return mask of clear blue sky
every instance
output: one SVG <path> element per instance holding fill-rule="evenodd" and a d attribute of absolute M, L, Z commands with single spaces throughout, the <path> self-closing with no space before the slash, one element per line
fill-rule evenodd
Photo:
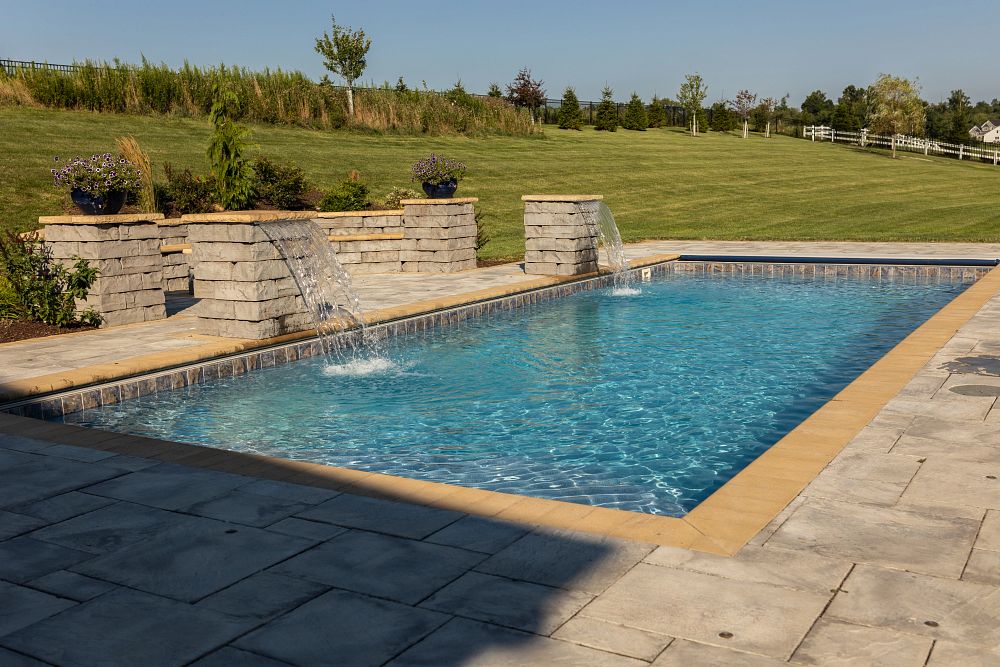
<path fill-rule="evenodd" d="M 596 99 L 606 81 L 621 100 L 634 90 L 647 99 L 654 93 L 673 97 L 685 73 L 699 71 L 707 81 L 710 101 L 732 96 L 743 87 L 765 96 L 791 95 L 790 103 L 797 106 L 809 91 L 819 88 L 835 99 L 846 84 L 867 85 L 883 72 L 919 79 L 925 99 L 939 101 L 955 88 L 962 88 L 974 100 L 1000 98 L 997 40 L 975 26 L 997 22 L 997 0 L 908 1 L 890 0 L 844 0 L 826 5 L 786 0 L 673 2 L 645 0 L 492 0 L 434 0 L 430 2 L 387 0 L 320 1 L 308 0 L 172 0 L 165 2 L 106 0 L 0 0 L 0 57 L 61 63 L 90 58 L 139 61 L 140 55 L 175 66 L 184 62 L 298 69 L 317 79 L 323 72 L 321 60 L 313 50 L 313 39 L 327 29 L 331 12 L 343 24 L 364 28 L 373 39 L 365 81 L 394 82 L 400 74 L 412 85 L 425 81 L 430 88 L 447 88 L 460 77 L 469 91 L 484 91 L 491 80 L 506 84 L 523 65 L 544 81 L 549 97 L 560 97 L 565 85 L 575 85 L 580 99 Z"/>

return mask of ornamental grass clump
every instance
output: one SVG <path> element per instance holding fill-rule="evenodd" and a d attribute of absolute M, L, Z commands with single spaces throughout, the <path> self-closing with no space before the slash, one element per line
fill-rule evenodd
<path fill-rule="evenodd" d="M 136 193 L 142 185 L 142 171 L 134 164 L 122 156 L 114 156 L 110 153 L 92 155 L 88 158 L 78 156 L 68 161 L 60 168 L 51 170 L 55 187 L 71 190 L 78 189 L 95 197 L 104 197 L 110 192 Z M 57 156 L 53 160 L 58 163 L 62 160 Z"/>
<path fill-rule="evenodd" d="M 467 169 L 465 165 L 458 161 L 436 156 L 436 154 L 432 154 L 429 158 L 417 162 L 411 167 L 412 181 L 436 185 L 441 185 L 447 183 L 457 183 L 465 176 Z"/>

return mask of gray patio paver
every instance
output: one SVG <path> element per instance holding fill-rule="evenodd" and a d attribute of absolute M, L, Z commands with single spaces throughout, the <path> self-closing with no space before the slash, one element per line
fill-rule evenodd
<path fill-rule="evenodd" d="M 137 591 L 120 590 L 102 596 L 10 634 L 0 637 L 0 645 L 54 663 L 76 667 L 106 667 L 111 664 L 151 667 L 171 667 L 185 664 L 228 642 L 248 629 L 247 623 L 207 609 L 201 609 Z"/>
<path fill-rule="evenodd" d="M 31 503 L 10 508 L 14 511 L 36 517 L 48 523 L 54 523 L 63 521 L 115 503 L 114 499 L 105 498 L 75 491 L 71 491 Z"/>
<path fill-rule="evenodd" d="M 304 503 L 286 500 L 272 496 L 266 496 L 253 493 L 244 493 L 240 490 L 234 490 L 220 497 L 192 504 L 182 509 L 182 511 L 204 517 L 255 527 L 264 527 L 307 509 L 310 505 Z"/>
<path fill-rule="evenodd" d="M 93 554 L 52 544 L 23 536 L 0 542 L 0 579 L 16 583 L 24 583 L 94 557 Z"/>
<path fill-rule="evenodd" d="M 447 526 L 426 538 L 426 541 L 449 546 L 453 546 L 484 553 L 493 554 L 502 549 L 526 534 L 529 530 L 525 526 L 494 520 L 470 516 L 466 516 L 461 519 Z"/>
<path fill-rule="evenodd" d="M 0 637 L 31 625 L 41 620 L 74 606 L 74 602 L 26 587 L 0 581 Z"/>
<path fill-rule="evenodd" d="M 78 489 L 120 475 L 121 471 L 93 464 L 8 450 L 0 450 L 0 508 L 8 508 L 44 499 L 53 495 Z"/>
<path fill-rule="evenodd" d="M 648 663 L 634 659 L 588 648 L 583 646 L 464 619 L 454 619 L 388 664 L 389 667 L 439 667 L 457 665 L 464 667 L 511 667 L 517 665 L 564 665 L 576 667 L 639 667 Z"/>
<path fill-rule="evenodd" d="M 1000 444 L 983 444 L 952 441 L 944 441 L 938 438 L 927 438 L 919 436 L 903 435 L 892 449 L 893 453 L 924 457 L 943 457 L 952 462 L 961 462 L 1000 464 Z"/>
<path fill-rule="evenodd" d="M 21 535 L 32 531 L 42 526 L 47 525 L 45 521 L 31 516 L 0 510 L 0 541 Z"/>
<path fill-rule="evenodd" d="M 437 531 L 462 517 L 460 513 L 416 505 L 345 493 L 301 513 L 296 516 L 316 521 L 322 521 L 342 526 L 415 539 L 421 539 Z"/>
<path fill-rule="evenodd" d="M 196 518 L 143 505 L 126 502 L 115 502 L 109 505 L 38 530 L 31 534 L 32 538 L 99 555 L 115 551 L 125 546 L 142 542 L 155 537 L 164 531 L 181 525 L 195 525 L 199 523 Z"/>
<path fill-rule="evenodd" d="M 673 637 L 581 616 L 576 616 L 560 627 L 551 637 L 596 649 L 651 662 L 673 641 Z"/>
<path fill-rule="evenodd" d="M 765 656 L 683 640 L 676 640 L 652 663 L 653 667 L 772 667 L 788 664 L 781 660 Z"/>
<path fill-rule="evenodd" d="M 241 667 L 288 667 L 289 663 L 246 651 L 229 647 L 225 647 L 191 664 L 191 667 L 232 667 L 237 665 Z"/>
<path fill-rule="evenodd" d="M 368 532 L 350 531 L 334 538 L 317 547 L 273 567 L 270 572 L 303 578 L 356 592 L 411 604 L 415 604 L 457 578 L 484 558 L 482 554 L 454 548 Z"/>
<path fill-rule="evenodd" d="M 81 602 L 87 601 L 117 588 L 112 584 L 65 570 L 61 570 L 42 576 L 27 583 L 30 587 L 62 597 Z"/>
<path fill-rule="evenodd" d="M 985 514 L 980 530 L 979 535 L 975 544 L 976 548 L 996 551 L 1000 551 L 1000 511 L 994 510 L 989 510 Z"/>
<path fill-rule="evenodd" d="M 133 502 L 169 510 L 177 510 L 195 503 L 218 497 L 251 481 L 249 478 L 209 470 L 197 469 L 171 464 L 161 464 L 154 467 L 120 476 L 110 481 L 87 487 L 86 493 Z"/>
<path fill-rule="evenodd" d="M 543 530 L 526 535 L 475 568 L 481 572 L 598 595 L 653 550 L 653 545 L 564 530 Z"/>
<path fill-rule="evenodd" d="M 449 619 L 448 615 L 335 589 L 323 595 L 237 640 L 234 646 L 298 665 L 325 665 L 334 662 L 351 666 L 380 665 L 427 635 Z"/>
<path fill-rule="evenodd" d="M 1000 651 L 993 651 L 967 645 L 944 641 L 936 641 L 926 667 L 994 667 L 1000 663 Z"/>
<path fill-rule="evenodd" d="M 1000 552 L 977 549 L 973 549 L 970 555 L 969 560 L 962 575 L 962 580 L 989 584 L 995 586 L 1000 586 Z"/>
<path fill-rule="evenodd" d="M 848 562 L 831 559 L 806 552 L 750 546 L 744 547 L 734 558 L 664 546 L 659 547 L 646 557 L 645 562 L 654 565 L 678 568 L 731 579 L 761 583 L 823 593 L 839 586 L 848 573 L 850 566 Z"/>
<path fill-rule="evenodd" d="M 904 493 L 901 499 L 916 501 L 926 500 L 935 501 L 945 499 L 952 503 L 991 509 L 1000 509 L 1000 464 L 995 463 L 985 464 L 965 462 L 955 462 L 938 459 L 929 459 L 922 467 Z"/>
<path fill-rule="evenodd" d="M 243 526 L 236 526 L 208 519 L 195 519 L 193 523 L 176 526 L 140 543 L 131 545 L 129 549 L 116 551 L 71 568 L 75 572 L 129 587 L 175 599 L 192 602 L 227 587 L 244 578 L 313 546 L 316 542 Z"/>
<path fill-rule="evenodd" d="M 592 599 L 590 595 L 576 591 L 559 590 L 536 584 L 473 572 L 468 572 L 418 605 L 425 608 L 543 635 L 549 635 L 575 614 Z"/>
<path fill-rule="evenodd" d="M 0 647 L 0 665 L 4 665 L 4 667 L 49 667 L 49 664 L 37 660 L 19 653 L 16 653 Z"/>
<path fill-rule="evenodd" d="M 832 620 L 820 619 L 807 636 L 793 656 L 793 662 L 819 667 L 845 667 L 861 665 L 877 665 L 881 667 L 923 667 L 933 644 L 932 639 L 888 630 L 865 627 Z"/>
<path fill-rule="evenodd" d="M 787 549 L 804 549 L 824 556 L 857 562 L 867 562 L 956 578 L 960 575 L 979 527 L 976 521 L 955 518 L 944 519 L 891 509 L 827 500 L 807 499 L 766 543 Z"/>
<path fill-rule="evenodd" d="M 267 530 L 288 535 L 321 541 L 325 541 L 350 529 L 335 525 L 301 519 L 294 517 L 289 517 L 267 526 Z"/>
<path fill-rule="evenodd" d="M 321 488 L 264 479 L 259 479 L 239 488 L 242 492 L 268 496 L 311 505 L 318 504 L 339 495 L 339 492 Z"/>
<path fill-rule="evenodd" d="M 906 487 L 906 483 L 899 483 L 871 480 L 865 480 L 861 483 L 855 478 L 840 475 L 828 469 L 822 473 L 803 491 L 803 495 L 813 498 L 836 500 L 848 502 L 889 507 L 896 504 Z"/>
<path fill-rule="evenodd" d="M 262 572 L 251 576 L 199 601 L 196 606 L 207 608 L 236 617 L 261 620 L 268 619 L 304 603 L 328 591 L 329 586 L 299 578 L 283 576 L 267 572 Z"/>
<path fill-rule="evenodd" d="M 581 611 L 582 615 L 658 633 L 787 659 L 821 613 L 832 595 L 798 590 L 752 582 L 732 580 L 710 575 L 641 563 L 616 582 L 602 595 Z M 733 633 L 730 638 L 721 638 L 719 633 Z"/>
<path fill-rule="evenodd" d="M 1000 648 L 1000 639 L 995 631 L 1000 625 L 1000 588 L 982 584 L 941 578 L 865 565 L 857 565 L 843 585 L 847 593 L 838 594 L 828 609 L 826 616 L 856 624 L 891 629 L 932 638 L 966 643 L 992 649 Z"/>

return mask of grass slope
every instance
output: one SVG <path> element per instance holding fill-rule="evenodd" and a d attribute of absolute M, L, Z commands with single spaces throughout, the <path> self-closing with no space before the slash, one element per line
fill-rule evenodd
<path fill-rule="evenodd" d="M 644 239 L 1000 241 L 1000 168 L 990 165 L 905 154 L 894 161 L 883 152 L 777 137 L 767 140 L 755 135 L 747 140 L 715 132 L 694 139 L 675 129 L 609 133 L 563 131 L 547 127 L 543 138 L 492 138 L 381 136 L 266 126 L 252 128 L 261 153 L 295 163 L 321 188 L 330 187 L 355 167 L 378 194 L 409 183 L 409 164 L 433 151 L 466 162 L 470 173 L 459 189 L 459 196 L 478 196 L 492 240 L 481 254 L 485 258 L 513 258 L 523 254 L 522 193 L 604 193 L 627 242 Z M 163 161 L 205 172 L 209 129 L 206 121 L 167 117 L 156 118 L 31 109 L 0 109 L 0 223 L 27 229 L 39 215 L 60 213 L 66 197 L 51 186 L 48 170 L 53 155 L 68 156 L 114 149 L 114 136 L 132 133 L 149 153 L 160 177 Z"/>

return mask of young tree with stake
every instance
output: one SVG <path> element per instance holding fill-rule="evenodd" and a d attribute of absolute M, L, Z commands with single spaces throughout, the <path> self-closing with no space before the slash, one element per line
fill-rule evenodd
<path fill-rule="evenodd" d="M 324 32 L 322 38 L 315 39 L 315 51 L 324 57 L 324 65 L 330 72 L 343 78 L 346 84 L 349 116 L 354 116 L 354 82 L 361 77 L 367 65 L 366 57 L 371 45 L 371 41 L 362 30 L 353 31 L 350 27 L 339 26 L 336 22 L 335 17 L 331 15 L 332 35 Z"/>
<path fill-rule="evenodd" d="M 757 96 L 744 88 L 738 92 L 735 98 L 732 102 L 733 109 L 742 119 L 743 123 L 742 134 L 742 138 L 748 138 L 748 124 L 749 116 L 755 105 Z"/>
<path fill-rule="evenodd" d="M 765 138 L 770 138 L 771 123 L 777 103 L 777 100 L 771 97 L 766 97 L 761 101 L 760 106 L 761 111 L 764 115 L 765 119 Z"/>
<path fill-rule="evenodd" d="M 699 74 L 690 74 L 685 76 L 685 82 L 681 84 L 678 95 L 678 100 L 682 107 L 686 109 L 691 119 L 691 125 L 690 125 L 692 136 L 697 136 L 699 131 L 698 112 L 702 107 L 704 100 L 707 96 L 707 89 L 702 78 Z"/>

